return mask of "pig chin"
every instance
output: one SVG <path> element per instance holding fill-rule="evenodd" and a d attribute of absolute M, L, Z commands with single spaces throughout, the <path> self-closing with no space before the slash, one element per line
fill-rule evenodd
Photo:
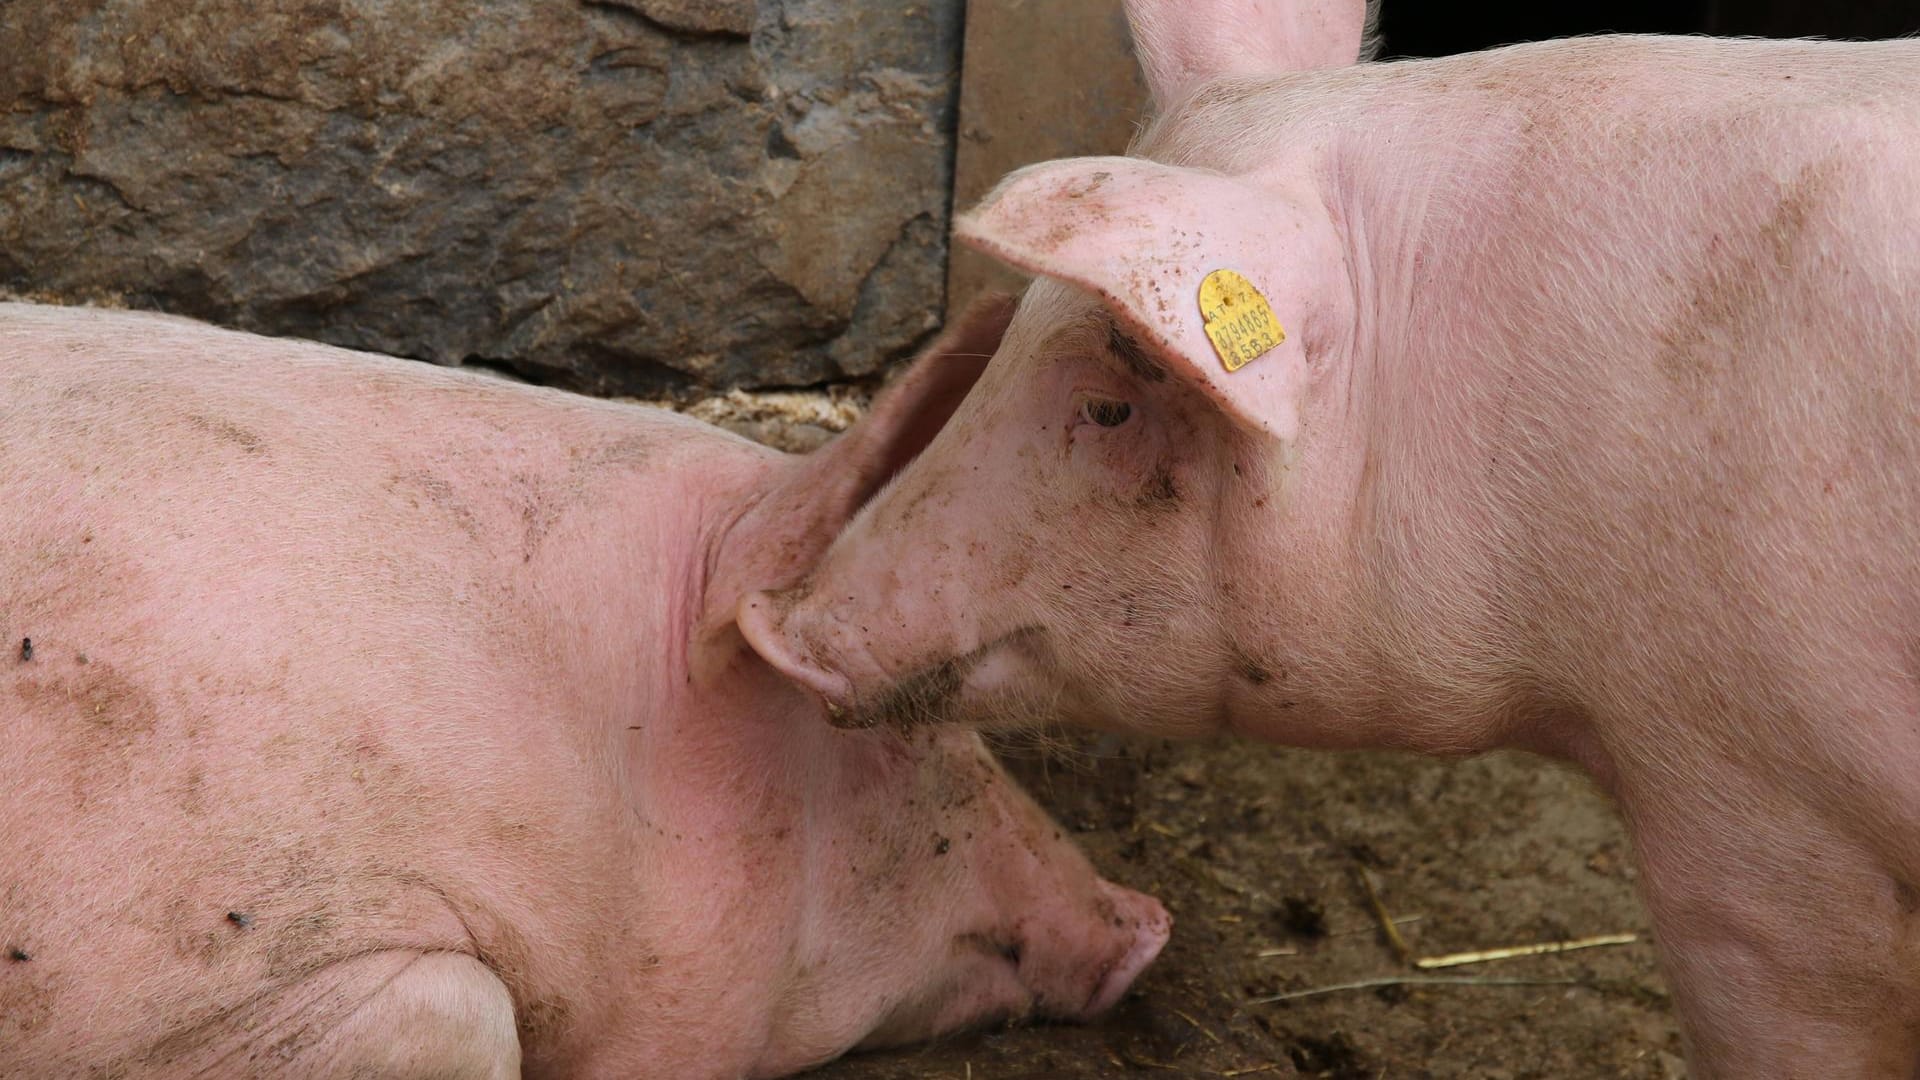
<path fill-rule="evenodd" d="M 737 616 L 742 635 L 762 659 L 823 699 L 830 722 L 846 728 L 903 727 L 963 722 L 971 726 L 1001 728 L 1027 726 L 1042 718 L 1049 720 L 1053 694 L 1043 661 L 1047 651 L 1045 631 L 1037 627 L 1024 627 L 1005 633 L 973 649 L 920 665 L 901 676 L 892 676 L 877 658 L 861 654 L 864 665 L 855 665 L 834 644 L 808 632 L 795 611 L 781 611 L 777 598 L 746 598 Z"/>
<path fill-rule="evenodd" d="M 970 651 L 922 666 L 904 676 L 879 682 L 864 693 L 858 687 L 844 703 L 829 701 L 830 720 L 847 727 L 900 726 L 960 723 L 979 728 L 1010 729 L 1051 722 L 1054 691 L 1036 657 L 1043 649 L 1043 635 L 1036 628 L 1025 628 L 1002 635 Z"/>

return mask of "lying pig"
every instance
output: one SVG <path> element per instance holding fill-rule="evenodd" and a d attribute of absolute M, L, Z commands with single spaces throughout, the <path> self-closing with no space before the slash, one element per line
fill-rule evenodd
<path fill-rule="evenodd" d="M 978 364 L 923 369 L 878 406 L 871 421 L 809 458 L 788 458 L 676 415 L 158 316 L 0 304 L 0 620 L 9 652 L 0 662 L 0 1075 L 9 1076 L 735 1077 L 780 1075 L 841 1054 L 1025 1013 L 1081 1018 L 1111 1005 L 1164 942 L 1169 920 L 1155 901 L 1105 882 L 967 733 L 845 733 L 742 646 L 731 616 L 743 588 L 791 580 L 890 467 L 877 453 L 912 443 L 904 424 L 944 413 Z"/>
<path fill-rule="evenodd" d="M 1281 71 L 1351 59 L 1360 39 L 1357 4 L 1318 49 L 1267 40 L 1243 2 L 1134 4 L 1134 26 L 1158 114 L 1131 157 L 1053 161 L 1014 173 L 956 228 L 962 239 L 1038 276 L 981 381 L 925 452 L 857 516 L 804 585 L 745 598 L 743 628 L 758 651 L 857 724 L 881 717 L 1017 719 L 1036 713 L 1167 734 L 1231 732 L 1306 746 L 1397 747 L 1451 755 L 1514 746 L 1578 762 L 1617 799 L 1635 841 L 1649 905 L 1698 1078 L 1914 1076 L 1920 1055 L 1920 40 L 1871 44 L 1617 37 L 1534 44 L 1439 60 Z"/>

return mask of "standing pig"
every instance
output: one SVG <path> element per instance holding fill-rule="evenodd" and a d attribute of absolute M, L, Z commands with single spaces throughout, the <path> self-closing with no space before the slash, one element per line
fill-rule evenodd
<path fill-rule="evenodd" d="M 0 624 L 10 645 L 0 665 L 0 1076 L 736 1077 L 781 1075 L 857 1047 L 897 1043 L 1008 1015 L 1088 1016 L 1110 1005 L 1165 941 L 1167 918 L 1155 901 L 1104 882 L 966 732 L 846 733 L 743 646 L 731 616 L 743 589 L 795 578 L 914 436 L 902 423 L 945 414 L 980 363 L 924 366 L 852 433 L 810 458 L 787 458 L 676 415 L 147 315 L 0 304 Z"/>
<path fill-rule="evenodd" d="M 1134 5 L 1134 26 L 1158 114 L 1131 157 L 1055 161 L 1016 172 L 956 227 L 962 239 L 1038 276 L 984 376 L 926 452 L 857 517 L 804 585 L 745 599 L 742 627 L 759 651 L 857 725 L 884 716 L 1021 720 L 1035 713 L 1169 734 L 1231 732 L 1307 746 L 1396 747 L 1450 755 L 1514 746 L 1578 762 L 1617 799 L 1631 833 L 1697 1077 L 1914 1077 L 1920 1055 L 1920 45 L 1610 37 L 1537 44 L 1430 61 L 1279 71 L 1354 56 L 1359 5 L 1322 51 L 1268 40 L 1244 3 Z"/>

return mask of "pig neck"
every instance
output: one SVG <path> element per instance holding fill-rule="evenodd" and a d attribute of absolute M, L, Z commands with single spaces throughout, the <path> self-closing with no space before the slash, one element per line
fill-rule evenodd
<path fill-rule="evenodd" d="M 1258 718 L 1241 730 L 1285 739 L 1300 726 L 1294 710 L 1304 696 L 1322 702 L 1321 730 L 1341 733 L 1314 743 L 1383 746 L 1454 755 L 1511 746 L 1575 761 L 1605 781 L 1613 772 L 1577 699 L 1536 670 L 1527 614 L 1517 602 L 1514 563 L 1502 546 L 1517 512 L 1486 465 L 1499 454 L 1498 410 L 1485 401 L 1537 378 L 1524 359 L 1476 344 L 1475 295 L 1457 271 L 1479 250 L 1474 228 L 1514 193 L 1488 190 L 1483 174 L 1508 151 L 1510 134 L 1498 122 L 1471 131 L 1410 115 L 1374 116 L 1365 137 L 1334 138 L 1317 155 L 1317 176 L 1344 243 L 1354 303 L 1352 346 L 1335 352 L 1309 403 L 1321 422 L 1285 455 L 1296 461 L 1276 527 L 1292 534 L 1282 584 L 1326 615 L 1307 632 L 1270 625 L 1254 630 L 1262 638 L 1286 637 L 1308 682 L 1258 688 L 1259 701 L 1233 712 Z"/>
<path fill-rule="evenodd" d="M 639 674 L 606 715 L 612 722 L 624 808 L 616 841 L 601 850 L 639 853 L 622 872 L 632 875 L 622 897 L 646 949 L 679 957 L 663 967 L 632 965 L 633 949 L 605 948 L 581 965 L 596 963 L 608 1043 L 624 1044 L 632 1035 L 616 1023 L 622 1014 L 665 1018 L 711 1048 L 701 1074 L 763 1074 L 779 1004 L 764 997 L 779 980 L 730 978 L 718 992 L 708 982 L 721 973 L 762 970 L 768 948 L 815 949 L 807 904 L 782 892 L 798 860 L 810 857 L 806 790 L 784 780 L 794 763 L 815 760 L 814 745 L 829 728 L 806 721 L 818 707 L 747 647 L 731 623 L 740 594 L 779 581 L 811 522 L 795 505 L 790 481 L 799 461 L 706 429 L 683 433 L 670 451 L 672 461 L 601 499 L 601 527 L 581 531 L 586 549 L 559 564 L 571 595 L 554 596 L 574 611 L 607 604 L 615 613 L 609 640 L 578 650 L 577 682 L 607 682 L 605 667 L 631 655 Z M 703 1010 L 677 1010 L 672 1003 L 690 984 L 718 1004 Z M 768 875 L 763 894 L 743 894 L 743 866 Z M 604 565 L 611 571 L 579 581 L 581 565 Z M 798 836 L 793 844 L 769 843 L 769 834 Z M 595 906 L 587 917 L 605 923 L 608 914 Z M 576 1042 L 591 1034 L 581 1021 Z"/>
<path fill-rule="evenodd" d="M 821 459 L 768 454 L 728 500 L 728 509 L 711 523 L 702 545 L 699 578 L 701 586 L 692 607 L 686 649 L 688 676 L 694 685 L 711 683 L 742 665 L 765 667 L 740 634 L 735 620 L 738 603 L 747 592 L 786 588 L 803 577 L 837 532 L 839 521 L 820 495 L 826 479 L 815 475 L 828 463 Z"/>

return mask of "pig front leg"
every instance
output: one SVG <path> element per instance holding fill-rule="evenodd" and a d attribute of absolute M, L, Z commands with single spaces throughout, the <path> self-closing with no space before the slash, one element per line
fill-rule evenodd
<path fill-rule="evenodd" d="M 1811 808 L 1780 791 L 1732 781 L 1703 764 L 1698 770 L 1664 770 L 1660 790 L 1622 791 L 1621 800 L 1642 866 L 1643 886 L 1681 1023 L 1690 1043 L 1689 1060 L 1693 1080 L 1888 1078 L 1920 1077 L 1920 997 L 1913 930 L 1920 894 L 1882 864 L 1865 844 L 1834 829 Z"/>
<path fill-rule="evenodd" d="M 239 1008 L 223 1009 L 205 1023 L 168 1034 L 145 1053 L 134 1072 L 151 1076 L 312 1077 L 376 1076 L 393 1080 L 501 1080 L 520 1077 L 520 1051 L 512 1002 L 504 984 L 478 960 L 461 953 L 380 951 L 327 965 L 301 980 L 252 999 Z"/>

